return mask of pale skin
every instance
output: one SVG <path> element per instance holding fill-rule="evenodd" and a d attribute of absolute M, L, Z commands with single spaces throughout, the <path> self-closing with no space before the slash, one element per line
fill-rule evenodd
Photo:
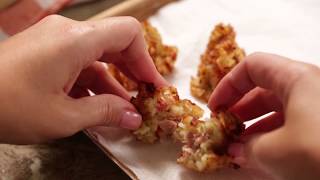
<path fill-rule="evenodd" d="M 120 17 L 110 18 L 99 21 L 92 21 L 78 22 L 57 15 L 53 15 L 46 18 L 25 31 L 14 36 L 5 41 L 0 43 L 0 57 L 1 61 L 0 70 L 0 120 L 0 142 L 23 144 L 38 143 L 50 140 L 69 136 L 83 129 L 95 126 L 112 126 L 133 129 L 138 128 L 141 122 L 141 116 L 130 102 L 130 96 L 126 90 L 109 75 L 103 62 L 113 63 L 117 66 L 126 74 L 137 81 L 152 82 L 157 86 L 163 86 L 168 84 L 157 71 L 147 51 L 139 22 L 132 17 Z M 88 96 L 88 90 L 94 92 L 97 96 Z"/>
<path fill-rule="evenodd" d="M 255 118 L 270 112 L 276 112 L 265 118 L 246 129 L 242 139 L 242 143 L 233 144 L 228 151 L 235 156 L 235 162 L 245 167 L 254 167 L 270 175 L 275 179 L 301 180 L 306 179 L 311 180 L 320 178 L 320 145 L 319 141 L 320 129 L 320 117 L 319 113 L 320 107 L 320 69 L 316 66 L 288 59 L 280 56 L 263 53 L 255 53 L 248 56 L 233 70 L 225 76 L 211 96 L 208 107 L 212 110 L 221 107 L 227 107 L 241 119 L 245 121 Z"/>
<path fill-rule="evenodd" d="M 54 15 L 46 18 L 25 31 L 14 36 L 0 43 L 0 143 L 27 144 L 46 142 L 50 140 L 69 136 L 84 129 L 95 126 L 113 126 L 132 130 L 138 128 L 142 118 L 130 102 L 130 96 L 126 90 L 109 75 L 103 62 L 113 63 L 127 75 L 136 81 L 151 82 L 158 87 L 169 85 L 157 71 L 146 49 L 140 24 L 137 20 L 129 17 L 119 17 L 89 22 L 80 22 Z M 253 165 L 258 169 L 272 175 L 276 179 L 318 179 L 320 175 L 320 146 L 318 142 L 320 122 L 319 108 L 320 104 L 320 71 L 318 67 L 274 55 L 262 53 L 251 54 L 224 78 L 211 96 L 208 106 L 212 110 L 222 107 L 227 107 L 244 121 L 275 111 L 276 113 L 260 121 L 246 130 L 241 143 L 233 144 L 230 148 L 230 153 L 236 156 L 235 162 L 243 166 Z M 97 95 L 89 96 L 88 89 Z"/>

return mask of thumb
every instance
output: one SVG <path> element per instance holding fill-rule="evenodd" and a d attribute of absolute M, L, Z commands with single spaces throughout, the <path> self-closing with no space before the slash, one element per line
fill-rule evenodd
<path fill-rule="evenodd" d="M 101 95 L 89 96 L 78 99 L 75 100 L 74 105 L 74 109 L 75 107 L 80 114 L 76 117 L 80 117 L 79 121 L 82 129 L 83 129 L 95 126 L 104 126 L 119 127 L 132 130 L 136 129 L 140 126 L 142 119 L 141 115 L 137 112 L 134 106 L 129 102 L 117 96 L 109 94 L 103 94 Z"/>

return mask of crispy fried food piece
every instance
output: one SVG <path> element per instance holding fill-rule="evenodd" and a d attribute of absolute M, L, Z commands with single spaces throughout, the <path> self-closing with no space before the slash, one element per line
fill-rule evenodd
<path fill-rule="evenodd" d="M 167 136 L 171 136 L 181 119 L 189 117 L 194 118 L 200 118 L 203 114 L 203 110 L 199 107 L 188 100 L 180 100 L 175 87 L 165 87 L 157 89 L 151 84 L 141 84 L 139 87 L 139 91 L 137 97 L 132 99 L 131 101 L 142 115 L 143 119 L 143 123 L 139 129 L 133 132 L 137 139 L 148 143 L 153 143 L 159 139 L 159 137 Z"/>
<path fill-rule="evenodd" d="M 137 89 L 137 83 L 133 81 L 126 76 L 119 70 L 118 70 L 116 66 L 112 64 L 108 64 L 108 70 L 111 75 L 126 89 L 129 91 L 132 91 Z"/>
<path fill-rule="evenodd" d="M 137 139 L 147 143 L 154 143 L 162 137 L 170 137 L 171 139 L 183 143 L 181 156 L 177 160 L 177 162 L 188 168 L 201 172 L 218 169 L 224 167 L 232 167 L 231 158 L 227 153 L 227 145 L 238 137 L 244 128 L 242 122 L 237 119 L 230 114 L 224 111 L 219 111 L 211 117 L 211 119 L 206 121 L 200 120 L 203 114 L 203 110 L 198 106 L 188 100 L 180 100 L 176 89 L 172 87 L 155 88 L 152 84 L 141 84 L 139 87 L 139 91 L 137 97 L 132 99 L 131 101 L 142 115 L 143 122 L 140 128 L 133 132 Z"/>
<path fill-rule="evenodd" d="M 189 168 L 200 172 L 214 170 L 225 167 L 234 167 L 235 165 L 231 162 L 232 158 L 227 154 L 227 148 L 229 143 L 235 140 L 236 137 L 242 132 L 244 127 L 242 123 L 237 119 L 230 114 L 224 111 L 220 111 L 215 115 L 213 115 L 210 119 L 206 121 L 202 121 L 197 119 L 185 118 L 179 123 L 174 135 L 174 137 L 183 143 L 182 151 L 181 155 L 177 160 L 177 162 Z"/>
<path fill-rule="evenodd" d="M 202 54 L 200 63 L 198 69 L 197 77 L 192 77 L 190 85 L 191 87 L 191 92 L 193 96 L 198 98 L 203 101 L 208 102 L 210 96 L 212 92 L 222 78 L 234 67 L 244 58 L 245 54 L 243 49 L 239 48 L 235 40 L 236 35 L 231 25 L 218 24 L 215 28 L 211 34 L 207 47 L 206 51 Z"/>
<path fill-rule="evenodd" d="M 144 31 L 144 35 L 147 45 L 148 51 L 153 60 L 155 65 L 157 69 L 162 75 L 166 75 L 170 74 L 173 70 L 175 61 L 176 61 L 178 49 L 174 46 L 170 46 L 166 45 L 163 44 L 162 39 L 159 33 L 155 27 L 151 26 L 151 24 L 147 21 L 145 21 L 141 23 Z"/>
<path fill-rule="evenodd" d="M 147 48 L 149 53 L 152 58 L 155 65 L 160 74 L 164 75 L 168 75 L 169 74 L 173 71 L 175 62 L 177 57 L 177 48 L 173 46 L 164 45 L 163 43 L 160 35 L 156 28 L 152 26 L 149 22 L 145 21 L 142 24 L 144 35 L 145 40 L 147 45 Z M 112 75 L 128 90 L 136 90 L 137 88 L 137 84 L 133 81 L 128 78 L 122 73 L 114 66 L 113 65 L 109 65 L 109 70 Z"/>

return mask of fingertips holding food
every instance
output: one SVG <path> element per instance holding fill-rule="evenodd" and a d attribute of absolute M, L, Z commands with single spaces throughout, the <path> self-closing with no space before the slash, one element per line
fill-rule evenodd
<path fill-rule="evenodd" d="M 168 83 L 160 74 L 157 70 L 147 50 L 145 41 L 142 30 L 141 24 L 135 19 L 131 17 L 113 17 L 98 21 L 90 22 L 86 22 L 86 25 L 90 26 L 95 28 L 94 38 L 96 38 L 94 42 L 100 42 L 91 45 L 95 46 L 99 45 L 101 50 L 100 62 L 102 61 L 114 64 L 117 66 L 125 66 L 125 68 L 119 68 L 122 69 L 127 69 L 128 72 L 124 71 L 125 75 L 132 76 L 139 81 L 154 83 L 158 87 L 168 85 Z"/>
<path fill-rule="evenodd" d="M 211 110 L 213 110 L 221 106 L 231 107 L 233 105 L 243 97 L 243 96 L 256 87 L 260 87 L 265 89 L 270 90 L 278 97 L 281 102 L 285 104 L 288 96 L 290 95 L 290 90 L 299 76 L 300 75 L 299 71 L 301 71 L 301 65 L 302 63 L 290 60 L 284 57 L 276 55 L 265 53 L 254 53 L 244 58 L 242 62 L 223 78 L 214 91 L 210 98 L 208 105 Z M 278 78 L 280 77 L 287 77 L 285 78 Z"/>

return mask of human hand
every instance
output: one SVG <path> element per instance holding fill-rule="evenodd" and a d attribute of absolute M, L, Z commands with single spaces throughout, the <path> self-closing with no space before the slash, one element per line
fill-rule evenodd
<path fill-rule="evenodd" d="M 130 129 L 137 129 L 141 122 L 141 117 L 130 102 L 130 95 L 118 82 L 108 75 L 105 65 L 101 62 L 113 63 L 128 76 L 137 81 L 151 82 L 158 86 L 163 86 L 167 83 L 157 71 L 147 51 L 139 22 L 132 17 L 121 17 L 109 18 L 99 21 L 86 21 L 80 22 L 54 15 L 49 16 L 25 31 L 14 36 L 5 41 L 0 43 L 0 137 L 0 142 L 17 143 L 21 144 L 37 143 L 57 138 L 69 136 L 83 129 L 95 126 L 115 126 Z M 89 96 L 88 90 L 95 92 L 96 96 Z"/>
<path fill-rule="evenodd" d="M 223 78 L 211 96 L 208 107 L 212 110 L 222 107 L 226 107 L 244 121 L 253 119 L 270 112 L 274 113 L 262 119 L 246 129 L 242 138 L 244 144 L 235 144 L 231 146 L 229 150 L 231 154 L 235 156 L 235 162 L 243 166 L 252 166 L 272 176 L 276 179 L 288 179 L 292 180 L 303 179 L 311 180 L 320 178 L 320 144 L 318 140 L 320 133 L 320 71 L 317 66 L 290 60 L 284 57 L 263 53 L 255 53 L 250 55 L 233 70 Z"/>

